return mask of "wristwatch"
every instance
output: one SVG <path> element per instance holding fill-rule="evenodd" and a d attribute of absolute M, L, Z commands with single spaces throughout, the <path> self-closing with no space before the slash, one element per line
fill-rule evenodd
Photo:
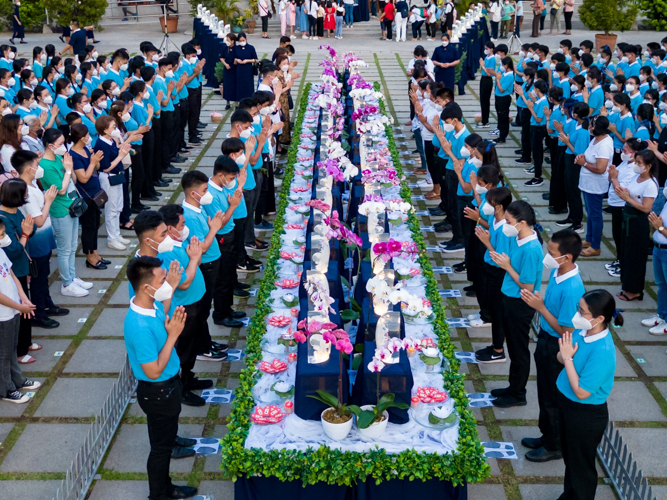
<path fill-rule="evenodd" d="M 659 232 L 662 232 L 665 228 L 664 226 L 660 226 L 658 229 Z"/>

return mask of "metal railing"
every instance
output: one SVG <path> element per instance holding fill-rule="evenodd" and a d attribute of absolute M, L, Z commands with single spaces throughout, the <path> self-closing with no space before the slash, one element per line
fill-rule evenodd
<path fill-rule="evenodd" d="M 96 417 L 83 444 L 66 473 L 66 477 L 62 482 L 53 500 L 80 500 L 84 499 L 107 449 L 116 431 L 132 395 L 136 391 L 137 381 L 133 375 L 127 356 L 125 357 L 125 363 L 100 412 Z"/>
<path fill-rule="evenodd" d="M 655 500 L 651 487 L 633 459 L 632 453 L 628 452 L 627 445 L 624 444 L 619 431 L 614 428 L 614 423 L 610 422 L 604 433 L 597 452 L 608 477 L 621 500 Z"/>

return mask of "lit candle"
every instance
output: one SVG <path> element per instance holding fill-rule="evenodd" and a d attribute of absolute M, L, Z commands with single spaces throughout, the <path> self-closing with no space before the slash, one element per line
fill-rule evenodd
<path fill-rule="evenodd" d="M 292 414 L 294 410 L 294 404 L 293 402 L 289 400 L 284 403 L 284 409 L 286 414 Z"/>
<path fill-rule="evenodd" d="M 295 308 L 292 308 L 291 311 L 291 316 L 297 318 L 299 315 L 299 309 Z"/>
<path fill-rule="evenodd" d="M 411 407 L 412 409 L 416 409 L 419 407 L 420 403 L 420 402 L 419 398 L 415 396 L 411 398 Z"/>
<path fill-rule="evenodd" d="M 415 347 L 409 346 L 407 349 L 407 351 L 408 357 L 412 357 L 416 352 L 416 351 Z"/>
<path fill-rule="evenodd" d="M 295 353 L 289 353 L 288 356 L 288 361 L 289 363 L 293 363 L 296 362 L 297 358 L 297 354 Z"/>

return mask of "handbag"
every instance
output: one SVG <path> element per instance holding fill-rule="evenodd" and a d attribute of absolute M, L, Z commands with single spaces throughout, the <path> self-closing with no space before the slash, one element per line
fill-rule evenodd
<path fill-rule="evenodd" d="M 559 9 L 553 8 L 551 8 L 550 13 L 553 16 L 557 15 L 557 14 L 559 11 Z"/>
<path fill-rule="evenodd" d="M 35 262 L 33 261 L 23 245 L 21 245 L 25 254 L 28 259 L 29 263 L 29 274 L 32 278 L 36 278 L 39 275 L 37 266 Z M 20 245 L 20 237 L 16 231 L 15 230 L 15 235 Z M 1 218 L 5 219 L 5 217 Z"/>
<path fill-rule="evenodd" d="M 94 201 L 98 208 L 102 208 L 108 200 L 108 195 L 105 190 L 101 189 L 100 190 L 100 191 L 93 196 L 92 199 Z"/>
<path fill-rule="evenodd" d="M 125 181 L 125 176 L 124 172 L 120 172 L 122 173 L 114 174 L 116 175 L 109 174 L 108 179 L 109 183 L 111 186 L 115 186 L 123 184 Z"/>

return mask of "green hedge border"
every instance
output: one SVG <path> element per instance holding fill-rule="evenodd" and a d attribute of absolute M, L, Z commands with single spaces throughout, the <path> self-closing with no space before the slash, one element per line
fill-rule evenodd
<path fill-rule="evenodd" d="M 490 469 L 483 456 L 483 449 L 478 438 L 474 417 L 469 409 L 462 375 L 458 373 L 459 364 L 454 355 L 454 348 L 450 342 L 444 309 L 425 249 L 425 245 L 416 216 L 412 213 L 408 221 L 415 241 L 422 251 L 419 260 L 427 280 L 426 291 L 437 317 L 434 327 L 439 338 L 438 345 L 449 360 L 454 371 L 445 374 L 445 385 L 457 402 L 457 408 L 461 417 L 458 451 L 454 454 L 440 455 L 407 450 L 390 456 L 381 448 L 366 453 L 344 452 L 323 446 L 303 452 L 294 450 L 277 450 L 267 451 L 244 448 L 250 425 L 249 416 L 254 405 L 252 390 L 261 373 L 254 366 L 261 360 L 260 342 L 266 332 L 265 319 L 272 309 L 268 301 L 276 279 L 288 195 L 294 174 L 294 167 L 311 84 L 308 83 L 302 95 L 282 186 L 276 218 L 264 275 L 257 296 L 257 309 L 248 327 L 245 363 L 247 367 L 240 373 L 240 385 L 235 391 L 236 396 L 228 424 L 228 434 L 222 439 L 222 458 L 221 467 L 234 481 L 239 475 L 274 477 L 282 481 L 300 480 L 304 485 L 322 482 L 327 484 L 348 486 L 371 479 L 377 483 L 392 479 L 426 480 L 435 479 L 452 481 L 455 485 L 464 482 L 477 482 L 489 475 Z M 399 156 L 391 129 L 388 125 L 386 130 L 393 161 L 398 171 L 402 173 Z M 411 192 L 404 181 L 400 195 L 407 200 L 411 200 Z M 380 109 L 386 114 L 384 103 L 380 102 Z M 380 90 L 376 81 L 374 90 Z"/>

